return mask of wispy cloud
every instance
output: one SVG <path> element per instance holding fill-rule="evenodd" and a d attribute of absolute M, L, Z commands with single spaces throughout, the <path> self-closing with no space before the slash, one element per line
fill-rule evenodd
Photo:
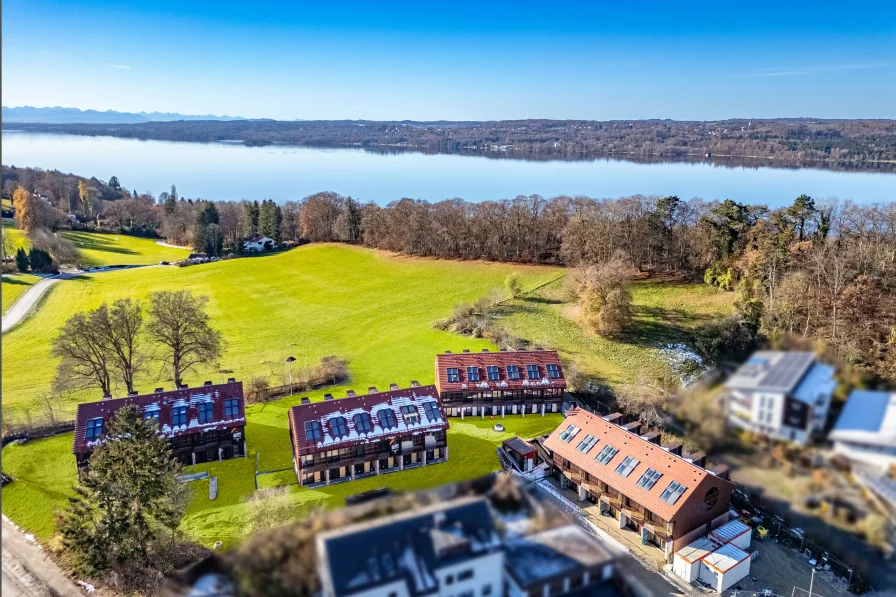
<path fill-rule="evenodd" d="M 118 64 L 109 64 L 108 67 L 123 70 L 132 70 L 132 67 L 128 65 Z"/>
<path fill-rule="evenodd" d="M 801 76 L 837 72 L 889 68 L 894 67 L 894 63 L 888 62 L 873 62 L 871 63 L 855 63 L 808 66 L 786 69 L 782 68 L 774 69 L 762 69 L 749 73 L 744 73 L 734 76 L 750 78 Z"/>

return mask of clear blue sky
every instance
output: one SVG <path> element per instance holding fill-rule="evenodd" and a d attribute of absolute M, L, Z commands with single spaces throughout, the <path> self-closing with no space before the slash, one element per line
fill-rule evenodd
<path fill-rule="evenodd" d="M 201 2 L 158 0 L 107 2 L 83 1 L 5 0 L 2 4 L 2 105 L 60 106 L 127 111 L 168 111 L 195 114 L 209 113 L 284 119 L 342 119 L 489 120 L 523 118 L 634 119 L 639 118 L 705 119 L 790 116 L 896 118 L 896 1 L 860 2 L 633 2 L 425 2 Z"/>

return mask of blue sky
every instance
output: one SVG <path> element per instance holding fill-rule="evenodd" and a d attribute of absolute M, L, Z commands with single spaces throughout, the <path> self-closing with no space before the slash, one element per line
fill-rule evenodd
<path fill-rule="evenodd" d="M 896 118 L 896 2 L 837 3 L 753 2 L 470 2 L 263 2 L 80 1 L 4 0 L 2 7 L 2 105 L 67 106 L 105 110 L 207 113 L 286 119 L 340 119 L 489 120 L 523 118 L 629 119 L 644 118 L 699 119 L 796 116 L 843 118 Z"/>

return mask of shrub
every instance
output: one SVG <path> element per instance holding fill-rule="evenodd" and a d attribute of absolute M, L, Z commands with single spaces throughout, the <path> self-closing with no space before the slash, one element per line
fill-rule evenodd
<path fill-rule="evenodd" d="M 32 248 L 29 253 L 29 261 L 33 272 L 48 273 L 52 273 L 56 271 L 51 257 L 48 252 L 38 248 Z"/>

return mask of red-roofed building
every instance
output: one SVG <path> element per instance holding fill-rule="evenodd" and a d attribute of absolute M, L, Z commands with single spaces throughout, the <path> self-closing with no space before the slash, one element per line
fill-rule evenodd
<path fill-rule="evenodd" d="M 564 421 L 543 444 L 552 451 L 554 468 L 560 475 L 561 487 L 576 490 L 580 500 L 597 504 L 602 515 L 617 519 L 620 528 L 636 532 L 642 542 L 657 545 L 670 558 L 673 552 L 728 522 L 730 498 L 734 485 L 723 476 L 703 468 L 704 459 L 702 455 L 682 456 L 680 444 L 665 447 L 656 444 L 657 434 L 641 436 L 637 425 L 620 426 L 582 409 L 572 409 Z"/>
<path fill-rule="evenodd" d="M 302 398 L 302 403 L 289 409 L 289 423 L 295 469 L 299 484 L 305 486 L 318 486 L 443 462 L 449 458 L 446 433 L 449 426 L 441 407 L 435 386 L 422 386 L 412 381 L 412 388 L 400 389 L 393 383 L 389 391 L 380 392 L 371 386 L 367 395 L 357 395 L 350 390 L 347 397 L 337 400 L 326 394 L 324 401 L 311 403 L 308 398 Z"/>
<path fill-rule="evenodd" d="M 508 414 L 544 414 L 548 412 L 559 412 L 566 387 L 566 382 L 557 352 L 544 350 L 526 351 L 505 351 L 493 352 L 485 349 L 481 352 L 445 353 L 436 355 L 436 384 L 447 416 L 504 416 Z"/>
<path fill-rule="evenodd" d="M 121 407 L 133 405 L 141 411 L 144 420 L 156 419 L 161 435 L 169 438 L 174 456 L 187 465 L 247 455 L 244 428 L 246 424 L 242 383 L 231 378 L 227 383 L 217 384 L 207 382 L 202 386 L 191 388 L 186 387 L 166 392 L 159 388 L 153 394 L 135 395 L 117 399 L 108 399 L 78 405 L 73 447 L 78 469 L 85 468 L 94 449 L 103 442 L 110 421 Z"/>

